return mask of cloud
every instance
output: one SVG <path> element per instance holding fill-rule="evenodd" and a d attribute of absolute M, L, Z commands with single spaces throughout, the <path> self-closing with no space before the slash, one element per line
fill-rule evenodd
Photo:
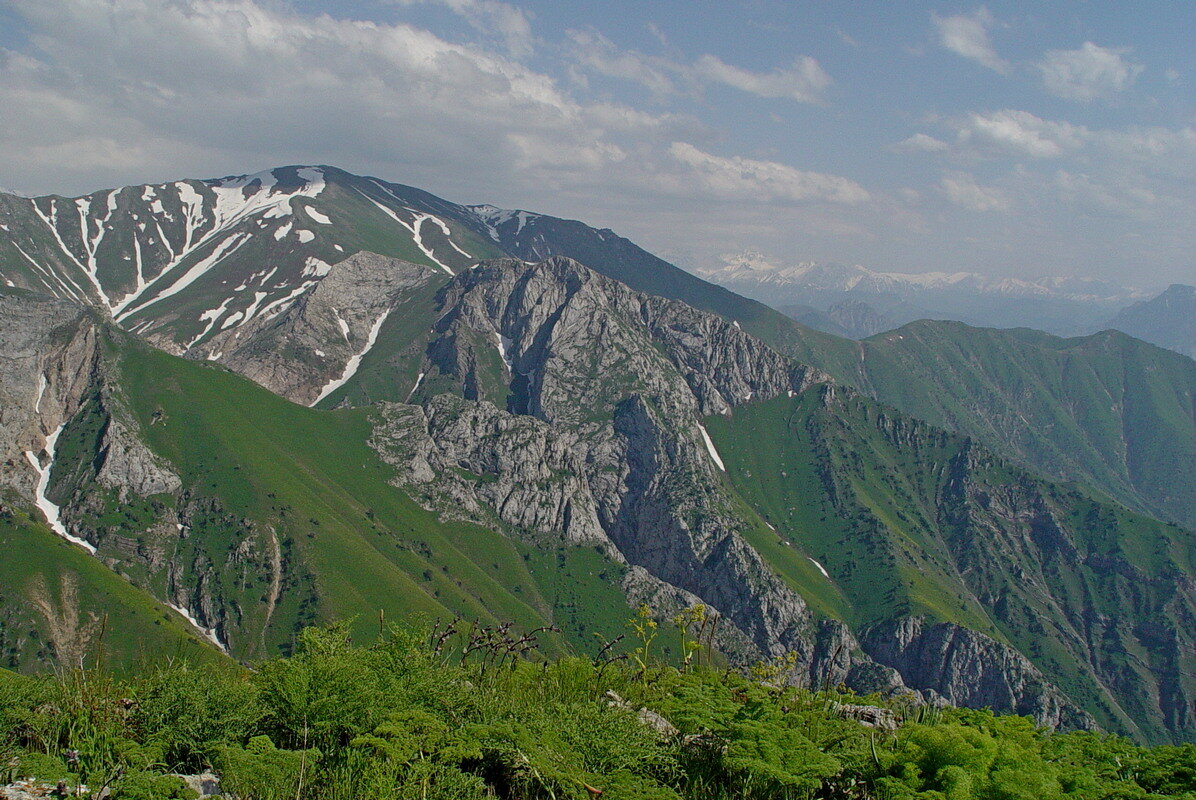
<path fill-rule="evenodd" d="M 944 175 L 941 180 L 940 187 L 948 199 L 953 203 L 964 208 L 979 212 L 997 211 L 1001 212 L 1009 210 L 1012 204 L 1010 198 L 999 189 L 978 184 L 970 174 L 958 172 Z"/>
<path fill-rule="evenodd" d="M 711 85 L 724 85 L 762 98 L 789 99 L 805 103 L 821 103 L 825 90 L 834 82 L 814 58 L 807 56 L 797 58 L 792 65 L 767 72 L 756 72 L 732 65 L 711 54 L 703 54 L 691 62 L 621 48 L 605 36 L 593 30 L 572 30 L 567 33 L 574 45 L 573 54 L 578 65 L 598 74 L 638 83 L 656 95 L 694 94 Z"/>
<path fill-rule="evenodd" d="M 1085 42 L 1078 50 L 1048 50 L 1043 60 L 1037 65 L 1042 74 L 1045 89 L 1055 96 L 1081 101 L 1090 101 L 1111 96 L 1129 88 L 1144 69 L 1142 65 L 1129 62 L 1123 57 L 1130 50 L 1103 48 L 1091 42 Z"/>
<path fill-rule="evenodd" d="M 757 73 L 727 64 L 712 55 L 702 55 L 692 67 L 694 74 L 707 81 L 726 85 L 757 96 L 767 98 L 786 98 L 806 103 L 819 103 L 824 92 L 833 81 L 814 58 L 807 56 L 800 58 L 789 68 L 777 69 L 767 73 Z"/>
<path fill-rule="evenodd" d="M 673 158 L 691 170 L 706 191 L 724 199 L 758 202 L 792 202 L 825 201 L 842 204 L 857 204 L 868 200 L 870 196 L 867 190 L 851 180 L 838 176 L 802 171 L 781 163 L 737 157 L 721 157 L 707 153 L 688 143 L 674 141 L 669 151 Z"/>
<path fill-rule="evenodd" d="M 685 69 L 681 65 L 663 58 L 646 55 L 636 51 L 620 49 L 611 41 L 600 33 L 590 30 L 570 30 L 567 34 L 573 43 L 573 54 L 578 65 L 598 74 L 638 83 L 659 97 L 679 92 L 677 79 L 684 77 Z"/>
<path fill-rule="evenodd" d="M 697 123 L 674 115 L 648 114 L 619 104 L 578 102 L 548 76 L 478 46 L 450 43 L 414 26 L 301 15 L 281 5 L 239 0 L 50 0 L 15 0 L 10 4 L 24 19 L 33 45 L 29 54 L 0 51 L 0 103 L 7 121 L 0 131 L 0 162 L 46 181 L 129 179 L 132 164 L 142 175 L 217 174 L 295 161 L 369 165 L 440 189 L 474 182 L 481 171 L 498 183 L 558 185 L 622 160 L 628 148 L 656 145 L 663 159 L 665 146 L 680 134 L 692 135 Z M 33 183 L 17 173 L 8 182 Z"/>
<path fill-rule="evenodd" d="M 894 151 L 901 152 L 944 152 L 950 149 L 950 145 L 943 141 L 924 133 L 917 133 L 891 147 Z"/>
<path fill-rule="evenodd" d="M 495 0 L 391 0 L 397 4 L 409 6 L 424 3 L 433 3 L 444 6 L 464 19 L 473 29 L 488 35 L 495 35 L 503 40 L 509 53 L 517 57 L 529 55 L 532 51 L 533 39 L 530 22 L 526 13 L 513 5 Z"/>
<path fill-rule="evenodd" d="M 1055 157 L 1076 149 L 1082 145 L 1086 132 L 1083 128 L 1064 122 L 1055 122 L 1044 120 L 1026 111 L 1014 110 L 1004 110 L 986 114 L 972 113 L 957 130 L 960 143 L 970 143 L 1009 153 L 1040 158 Z"/>
<path fill-rule="evenodd" d="M 1188 127 L 1174 129 L 1159 127 L 1131 127 L 1124 129 L 1094 129 L 1060 120 L 1044 119 L 1024 110 L 1006 109 L 994 112 L 970 114 L 952 124 L 956 132 L 956 149 L 974 156 L 995 157 L 1013 156 L 1040 159 L 1069 157 L 1086 159 L 1105 170 L 1143 169 L 1169 178 L 1196 175 L 1196 129 Z"/>
<path fill-rule="evenodd" d="M 941 17 L 932 12 L 932 21 L 939 35 L 940 43 L 946 49 L 956 54 L 974 61 L 1001 74 L 1007 74 L 1010 70 L 1009 63 L 998 56 L 990 41 L 988 31 L 996 22 L 986 7 L 982 6 L 970 15 L 963 14 Z"/>

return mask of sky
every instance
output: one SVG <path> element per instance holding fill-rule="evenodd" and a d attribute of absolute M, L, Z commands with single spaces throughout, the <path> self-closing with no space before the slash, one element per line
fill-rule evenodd
<path fill-rule="evenodd" d="M 774 263 L 837 262 L 893 271 L 975 271 L 997 276 L 1080 275 L 1146 288 L 1196 280 L 1196 2 L 1076 0 L 970 3 L 803 0 L 605 2 L 437 0 L 0 0 L 0 186 L 25 194 L 78 194 L 120 185 L 247 173 L 285 164 L 328 164 L 423 188 L 449 200 L 539 211 L 608 227 L 688 269 L 710 269 L 732 254 L 756 250 Z"/>

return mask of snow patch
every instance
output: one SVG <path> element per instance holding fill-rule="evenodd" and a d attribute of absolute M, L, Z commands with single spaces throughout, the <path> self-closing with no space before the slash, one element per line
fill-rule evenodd
<path fill-rule="evenodd" d="M 26 456 L 38 477 L 35 489 L 35 504 L 42 512 L 52 530 L 63 538 L 82 547 L 94 556 L 96 549 L 90 542 L 70 534 L 60 520 L 60 508 L 47 497 L 48 486 L 55 456 L 56 443 L 66 424 L 65 421 L 45 438 L 44 450 L 49 459 L 43 467 L 38 455 L 31 451 L 26 451 Z"/>
<path fill-rule="evenodd" d="M 250 306 L 246 309 L 243 323 L 248 323 L 256 315 L 263 300 L 268 296 L 268 292 L 262 291 L 257 291 L 255 295 L 254 299 Z"/>
<path fill-rule="evenodd" d="M 824 577 L 825 577 L 829 580 L 831 577 L 825 568 L 816 560 L 811 557 L 807 558 L 814 564 Z"/>
<path fill-rule="evenodd" d="M 309 257 L 306 261 L 302 275 L 306 277 L 310 276 L 323 277 L 327 275 L 331 269 L 331 265 L 315 257 Z"/>
<path fill-rule="evenodd" d="M 714 444 L 705 427 L 699 422 L 698 427 L 705 445 L 710 456 L 714 463 L 720 470 L 725 472 L 726 468 Z"/>
<path fill-rule="evenodd" d="M 280 242 L 292 229 L 292 222 L 288 221 L 280 227 L 274 232 L 274 238 Z"/>
<path fill-rule="evenodd" d="M 409 401 L 416 391 L 421 385 L 426 373 L 424 372 L 420 372 L 417 377 L 417 379 L 411 390 L 409 392 L 405 401 Z"/>
<path fill-rule="evenodd" d="M 179 606 L 169 602 L 167 605 L 182 616 L 206 638 L 214 644 L 222 651 L 226 653 L 228 652 L 227 648 L 224 643 L 220 641 L 215 629 L 203 627 L 199 622 L 189 611 Z"/>
<path fill-rule="evenodd" d="M 358 189 L 360 194 L 372 203 L 380 210 L 411 233 L 414 242 L 421 251 L 434 263 L 440 267 L 450 275 L 454 274 L 452 269 L 436 258 L 431 249 L 424 244 L 419 231 L 423 221 L 432 220 L 441 227 L 442 231 L 448 236 L 448 227 L 443 221 L 433 215 L 417 212 L 409 208 L 403 208 L 414 215 L 414 221 L 410 224 L 397 215 L 394 211 Z M 376 181 L 373 182 L 393 197 L 398 198 L 391 192 Z"/>
<path fill-rule="evenodd" d="M 323 171 L 305 166 L 296 172 L 305 183 L 298 189 L 276 190 L 278 182 L 273 170 L 207 182 L 207 186 L 215 197 L 211 210 L 211 228 L 203 236 L 195 238 L 194 233 L 203 217 L 203 198 L 190 187 L 184 191 L 184 183 L 175 184 L 188 211 L 187 232 L 183 246 L 175 253 L 159 227 L 159 234 L 172 254 L 170 260 L 152 282 L 132 292 L 111 308 L 118 321 L 177 292 L 180 288 L 177 283 L 169 289 L 147 298 L 143 296 L 153 290 L 155 284 L 190 255 L 228 231 L 241 221 L 255 214 L 282 216 L 280 209 L 290 209 L 293 198 L 318 196 L 325 186 Z"/>
<path fill-rule="evenodd" d="M 392 310 L 388 309 L 380 315 L 371 328 L 364 348 L 347 362 L 341 377 L 329 382 L 321 391 L 317 397 L 310 405 L 313 406 L 317 404 L 334 391 L 344 385 L 356 372 L 360 366 L 361 360 L 373 347 L 383 324 Z"/>
<path fill-rule="evenodd" d="M 343 337 L 347 343 L 349 341 L 350 328 L 348 324 L 341 315 L 338 309 L 332 308 L 333 312 L 335 316 Z"/>
<path fill-rule="evenodd" d="M 251 239 L 251 234 L 239 233 L 229 237 L 218 244 L 212 253 L 194 265 L 169 288 L 159 293 L 149 301 L 131 309 L 126 310 L 118 316 L 118 320 L 144 308 L 149 305 L 181 292 L 222 260 L 233 253 Z"/>
<path fill-rule="evenodd" d="M 327 225 L 332 223 L 329 217 L 321 213 L 311 206 L 306 206 L 305 209 L 307 215 L 311 217 L 315 222 Z"/>
<path fill-rule="evenodd" d="M 40 413 L 40 405 L 48 384 L 45 374 L 39 374 L 39 384 L 34 409 L 35 413 Z"/>
<path fill-rule="evenodd" d="M 296 231 L 296 235 L 301 243 L 308 243 L 315 239 L 314 233 L 308 230 L 301 229 Z"/>
<path fill-rule="evenodd" d="M 513 373 L 513 368 L 512 357 L 510 354 L 513 347 L 513 341 L 509 338 L 496 331 L 494 333 L 498 349 L 501 357 L 508 370 Z"/>
<path fill-rule="evenodd" d="M 208 323 L 204 330 L 188 343 L 185 349 L 188 350 L 207 336 L 213 329 L 226 310 L 228 306 L 235 298 L 230 297 L 226 299 L 216 308 L 207 310 L 199 315 L 199 321 Z"/>

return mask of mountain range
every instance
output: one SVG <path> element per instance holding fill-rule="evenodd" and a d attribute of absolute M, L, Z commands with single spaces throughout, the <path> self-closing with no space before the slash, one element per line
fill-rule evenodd
<path fill-rule="evenodd" d="M 1108 326 L 1142 339 L 1196 358 L 1196 287 L 1175 283 L 1156 297 L 1136 304 L 1125 309 L 1108 322 Z"/>
<path fill-rule="evenodd" d="M 461 617 L 560 628 L 543 646 L 552 652 L 589 651 L 618 634 L 634 606 L 645 602 L 663 618 L 700 601 L 719 616 L 718 647 L 733 664 L 794 652 L 793 682 L 838 685 L 1029 714 L 1045 725 L 1116 730 L 1153 742 L 1195 737 L 1193 658 L 1196 430 L 1196 361 L 1115 333 L 1067 340 L 1036 332 L 921 321 L 859 342 L 826 334 L 669 264 L 608 230 L 541 214 L 451 203 L 410 187 L 322 167 L 285 167 L 251 175 L 115 189 L 80 198 L 0 196 L 0 390 L 1 398 L 0 540 L 19 558 L 0 565 L 0 652 L 7 665 L 29 669 L 79 657 L 102 630 L 117 661 L 165 651 L 248 660 L 289 648 L 303 625 L 348 618 L 363 638 L 384 619 Z"/>
<path fill-rule="evenodd" d="M 1035 279 L 995 278 L 972 272 L 905 273 L 876 271 L 863 266 L 810 262 L 787 265 L 776 265 L 759 253 L 749 252 L 725 257 L 720 267 L 701 271 L 703 277 L 749 297 L 755 298 L 779 308 L 794 307 L 799 321 L 809 308 L 826 315 L 846 333 L 857 339 L 921 319 L 948 319 L 986 327 L 1029 327 L 1065 336 L 1094 330 L 1122 308 L 1149 297 L 1149 293 L 1096 279 L 1077 277 L 1047 277 Z M 878 320 L 868 319 L 863 326 L 843 325 L 842 311 L 834 308 L 845 303 L 866 304 Z"/>

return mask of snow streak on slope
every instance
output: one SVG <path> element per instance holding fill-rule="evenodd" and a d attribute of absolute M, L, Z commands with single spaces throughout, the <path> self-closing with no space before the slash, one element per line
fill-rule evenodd
<path fill-rule="evenodd" d="M 825 577 L 829 580 L 831 576 L 829 574 L 822 564 L 816 560 L 811 557 L 807 557 L 816 567 L 821 573 Z"/>
<path fill-rule="evenodd" d="M 85 540 L 71 535 L 62 523 L 60 517 L 60 508 L 48 498 L 47 494 L 50 477 L 54 462 L 57 441 L 65 426 L 65 421 L 45 438 L 44 450 L 48 458 L 44 467 L 38 455 L 31 451 L 26 451 L 25 455 L 38 477 L 35 489 L 35 504 L 42 512 L 52 530 L 63 538 L 82 547 L 92 554 L 96 553 L 96 548 Z"/>
<path fill-rule="evenodd" d="M 300 168 L 296 174 L 305 182 L 300 188 L 275 190 L 278 182 L 273 170 L 254 174 L 225 179 L 207 184 L 214 196 L 211 208 L 204 209 L 205 197 L 185 181 L 173 184 L 185 211 L 185 228 L 182 244 L 176 252 L 156 220 L 159 238 L 171 253 L 171 258 L 154 279 L 136 289 L 111 308 L 115 317 L 119 321 L 159 301 L 182 291 L 221 260 L 210 256 L 189 270 L 163 290 L 155 290 L 180 263 L 249 217 L 256 215 L 273 218 L 290 215 L 292 200 L 299 197 L 315 198 L 326 188 L 323 172 L 315 168 Z M 205 219 L 205 210 L 211 213 L 212 226 L 205 234 L 196 236 Z M 227 237 L 217 248 L 226 246 L 231 237 Z M 250 234 L 242 234 L 243 238 L 237 246 L 249 238 Z M 154 187 L 146 187 L 148 194 Z"/>
<path fill-rule="evenodd" d="M 421 385 L 425 377 L 426 373 L 421 371 L 418 375 L 415 383 L 409 392 L 404 402 L 409 402 L 411 398 Z"/>
<path fill-rule="evenodd" d="M 253 235 L 246 233 L 233 235 L 221 242 L 210 255 L 195 264 L 168 288 L 142 304 L 117 315 L 117 321 L 154 303 L 181 292 L 223 259 L 230 255 L 250 240 Z"/>
<path fill-rule="evenodd" d="M 509 372 L 514 372 L 511 351 L 513 344 L 512 340 L 496 331 L 494 333 L 497 346 L 501 359 L 506 366 Z"/>
<path fill-rule="evenodd" d="M 374 346 L 381 327 L 392 310 L 388 309 L 377 318 L 370 330 L 365 347 L 358 353 L 349 359 L 341 376 L 328 383 L 321 391 L 317 397 L 310 405 L 314 406 L 353 377 L 360 365 L 362 359 Z"/>
<path fill-rule="evenodd" d="M 57 203 L 53 198 L 50 202 L 50 213 L 43 213 L 35 201 L 30 201 L 33 210 L 47 226 L 63 254 L 74 264 L 86 274 L 90 274 L 69 249 L 62 238 L 57 229 Z M 97 289 L 100 301 L 108 305 L 108 300 L 106 296 L 97 284 Z M 86 293 L 72 278 L 71 283 L 78 291 L 80 297 L 85 297 Z"/>
<path fill-rule="evenodd" d="M 417 247 L 434 263 L 450 275 L 454 274 L 453 270 L 437 258 L 430 247 L 424 244 L 420 231 L 423 221 L 430 221 L 437 225 L 453 247 L 465 255 L 470 256 L 452 242 L 450 229 L 444 221 L 434 215 L 417 211 L 407 206 L 403 206 L 404 210 L 412 214 L 414 219 L 412 223 L 408 223 L 387 207 L 373 198 L 358 190 L 367 199 L 386 214 L 405 228 L 410 232 Z M 388 188 L 377 180 L 370 179 L 372 183 L 387 194 L 397 202 L 404 202 Z"/>
<path fill-rule="evenodd" d="M 199 631 L 222 651 L 226 653 L 228 652 L 226 645 L 218 639 L 215 629 L 203 627 L 198 621 L 189 611 L 179 606 L 172 603 L 167 603 L 167 605 L 182 616 L 195 628 Z"/>
<path fill-rule="evenodd" d="M 712 460 L 721 471 L 726 471 L 725 465 L 716 449 L 714 444 L 705 427 L 700 423 L 698 423 L 698 428 L 708 452 Z"/>
<path fill-rule="evenodd" d="M 43 396 L 47 386 L 47 380 L 45 374 L 39 374 L 39 384 L 34 409 L 35 414 L 40 413 L 40 407 Z"/>

